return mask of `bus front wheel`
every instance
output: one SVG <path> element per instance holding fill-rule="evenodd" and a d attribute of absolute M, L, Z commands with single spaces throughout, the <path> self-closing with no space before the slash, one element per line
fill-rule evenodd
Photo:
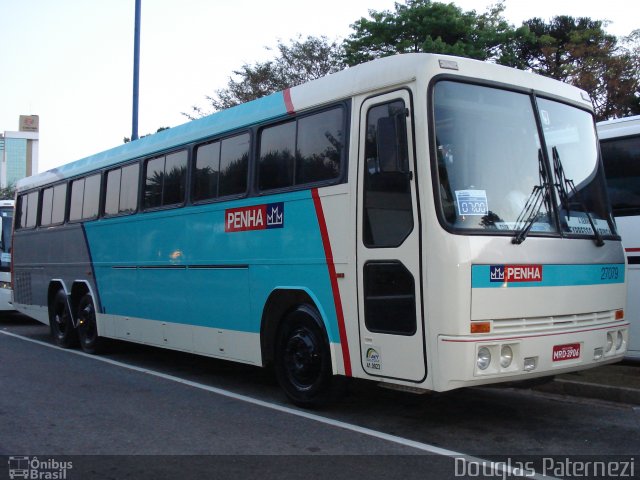
<path fill-rule="evenodd" d="M 78 307 L 77 315 L 78 323 L 78 334 L 82 350 L 87 353 L 92 354 L 101 353 L 104 341 L 105 340 L 98 336 L 95 308 L 91 295 L 87 294 L 81 298 Z"/>
<path fill-rule="evenodd" d="M 332 373 L 331 359 L 327 340 L 321 325 L 320 316 L 315 309 L 307 305 L 301 305 L 287 315 L 280 326 L 276 340 L 275 361 L 275 369 L 278 382 L 293 403 L 302 407 L 311 408 L 320 406 L 328 401 L 332 393 L 332 389 L 335 378 Z"/>
<path fill-rule="evenodd" d="M 73 324 L 72 317 L 69 308 L 68 299 L 64 290 L 60 289 L 54 296 L 50 311 L 50 316 L 49 320 L 51 333 L 56 344 L 63 348 L 70 348 L 76 345 L 78 340 L 77 331 Z"/>

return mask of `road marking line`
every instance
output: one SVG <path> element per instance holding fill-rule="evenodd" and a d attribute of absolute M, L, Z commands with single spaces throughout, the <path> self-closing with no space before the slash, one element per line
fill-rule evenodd
<path fill-rule="evenodd" d="M 496 462 L 484 460 L 480 458 L 413 440 L 322 416 L 294 408 L 272 403 L 219 388 L 203 384 L 153 370 L 90 354 L 77 350 L 64 349 L 50 343 L 34 339 L 0 329 L 1 334 L 64 352 L 81 356 L 105 363 L 166 380 L 207 391 L 225 397 L 299 417 L 345 430 L 357 433 L 429 453 L 463 460 L 468 463 L 478 463 L 482 465 L 489 465 L 498 473 L 515 476 L 521 476 L 519 468 L 513 468 L 505 462 Z M 553 477 L 543 476 L 537 473 L 531 476 L 527 475 L 528 478 L 551 480 L 560 480 Z"/>

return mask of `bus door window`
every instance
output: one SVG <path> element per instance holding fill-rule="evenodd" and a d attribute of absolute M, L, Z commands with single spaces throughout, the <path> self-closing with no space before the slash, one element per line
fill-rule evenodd
<path fill-rule="evenodd" d="M 366 147 L 365 153 L 366 163 L 364 183 L 364 211 L 363 228 L 364 244 L 371 248 L 400 246 L 413 229 L 413 220 L 410 185 L 411 178 L 408 167 L 407 135 L 406 130 L 406 107 L 401 99 L 392 102 L 376 106 L 370 109 L 367 116 Z"/>

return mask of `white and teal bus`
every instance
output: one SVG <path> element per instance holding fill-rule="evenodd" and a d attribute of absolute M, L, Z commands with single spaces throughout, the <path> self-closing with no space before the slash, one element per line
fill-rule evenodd
<path fill-rule="evenodd" d="M 399 389 L 444 391 L 462 387 L 548 376 L 618 361 L 626 351 L 628 324 L 625 318 L 625 257 L 609 206 L 590 99 L 585 92 L 557 81 L 489 63 L 430 54 L 407 54 L 376 60 L 159 133 L 23 180 L 18 184 L 14 244 L 14 306 L 49 326 L 57 343 L 66 348 L 78 343 L 87 352 L 97 352 L 109 337 L 262 366 L 273 364 L 280 384 L 293 403 L 308 406 L 326 401 L 344 376 L 368 379 Z"/>
<path fill-rule="evenodd" d="M 640 115 L 599 122 L 597 128 L 608 187 L 613 212 L 627 255 L 628 270 L 627 281 L 629 294 L 627 299 L 626 316 L 630 324 L 629 330 L 630 336 L 626 358 L 640 360 L 640 296 L 636 296 L 640 283 Z"/>

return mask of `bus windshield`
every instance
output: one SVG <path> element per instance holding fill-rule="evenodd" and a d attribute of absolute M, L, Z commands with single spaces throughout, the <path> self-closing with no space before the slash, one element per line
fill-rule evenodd
<path fill-rule="evenodd" d="M 615 234 L 608 210 L 602 170 L 599 164 L 595 131 L 592 118 L 588 112 L 558 102 L 538 98 L 536 103 L 529 94 L 450 81 L 441 81 L 434 86 L 434 112 L 439 186 L 443 217 L 448 225 L 456 229 L 464 229 L 517 232 L 529 222 L 530 233 L 577 235 L 593 235 L 592 222 L 602 236 Z M 546 142 L 541 142 L 536 119 L 538 114 Z M 556 208 L 560 218 L 560 226 L 555 219 Z"/>

